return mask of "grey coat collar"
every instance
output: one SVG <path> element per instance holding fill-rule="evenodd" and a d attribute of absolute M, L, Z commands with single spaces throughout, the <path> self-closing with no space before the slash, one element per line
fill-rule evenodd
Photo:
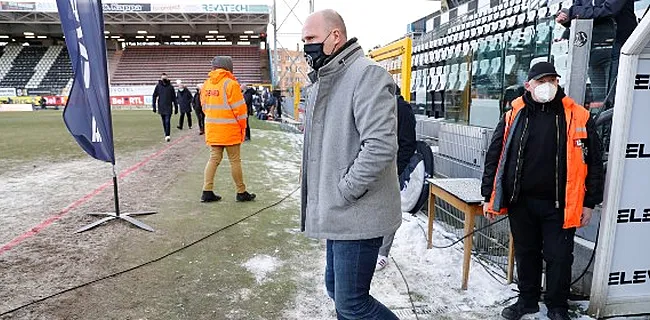
<path fill-rule="evenodd" d="M 342 51 L 337 53 L 327 64 L 320 68 L 317 72 L 313 71 L 308 74 L 308 76 L 312 83 L 315 83 L 318 79 L 318 78 L 332 74 L 335 74 L 345 69 L 348 65 L 352 63 L 357 59 L 363 56 L 363 51 L 360 45 L 356 42 L 356 38 L 352 38 L 354 39 L 349 40 L 347 46 Z"/>

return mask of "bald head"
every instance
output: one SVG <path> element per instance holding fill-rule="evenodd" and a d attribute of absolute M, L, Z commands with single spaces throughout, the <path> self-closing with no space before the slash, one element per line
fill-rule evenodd
<path fill-rule="evenodd" d="M 341 48 L 344 43 L 347 42 L 347 30 L 343 18 L 335 11 L 331 9 L 326 9 L 312 14 L 308 17 L 303 26 L 302 38 L 304 43 L 308 44 L 315 43 L 324 43 L 324 52 L 327 54 L 332 54 L 336 49 Z"/>
<path fill-rule="evenodd" d="M 345 24 L 343 19 L 337 11 L 331 9 L 327 9 L 317 12 L 321 15 L 327 29 L 331 30 L 338 29 L 341 33 L 344 38 L 347 38 L 347 32 Z"/>

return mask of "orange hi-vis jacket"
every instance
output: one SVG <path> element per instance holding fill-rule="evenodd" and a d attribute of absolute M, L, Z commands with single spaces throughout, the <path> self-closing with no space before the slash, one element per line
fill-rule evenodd
<path fill-rule="evenodd" d="M 239 84 L 234 75 L 229 71 L 222 69 L 218 69 L 210 72 L 209 77 L 205 82 L 201 90 L 201 99 L 203 111 L 205 115 L 205 134 L 206 144 L 210 146 L 229 146 L 241 144 L 245 138 L 245 132 L 247 125 L 247 107 Z"/>
<path fill-rule="evenodd" d="M 583 203 L 586 191 L 585 182 L 587 175 L 588 167 L 583 158 L 583 150 L 578 140 L 587 139 L 587 123 L 590 116 L 588 111 L 579 105 L 572 99 L 568 97 L 563 97 L 562 102 L 567 125 L 567 133 L 566 162 L 567 176 L 565 196 L 564 219 L 563 228 L 567 229 L 576 227 L 580 227 L 583 208 Z M 505 160 L 508 150 L 510 133 L 517 122 L 521 122 L 518 116 L 525 105 L 524 99 L 520 97 L 512 102 L 512 109 L 505 113 L 505 124 L 502 147 L 491 196 L 487 211 L 494 214 L 507 214 L 506 204 L 503 195 L 503 185 Z"/>

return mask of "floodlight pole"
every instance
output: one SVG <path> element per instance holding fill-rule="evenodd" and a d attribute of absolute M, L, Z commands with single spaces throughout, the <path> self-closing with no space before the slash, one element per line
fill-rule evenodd
<path fill-rule="evenodd" d="M 277 72 L 279 63 L 278 59 L 277 44 L 278 43 L 277 36 L 278 27 L 277 12 L 277 5 L 276 0 L 273 0 L 273 30 L 274 34 L 273 57 L 273 61 L 272 68 L 274 69 L 272 73 L 274 75 L 273 84 L 274 89 L 279 85 L 278 82 Z"/>

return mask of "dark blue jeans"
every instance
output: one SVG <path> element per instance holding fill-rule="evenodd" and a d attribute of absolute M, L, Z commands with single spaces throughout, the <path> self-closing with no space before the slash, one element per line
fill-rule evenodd
<path fill-rule="evenodd" d="M 171 123 L 170 125 L 171 119 L 171 115 L 164 115 L 162 114 L 160 115 L 162 120 L 164 132 L 165 136 L 170 136 L 170 129 Z"/>
<path fill-rule="evenodd" d="M 328 295 L 334 300 L 338 319 L 343 320 L 363 319 L 392 320 L 399 320 L 390 310 L 371 296 L 369 292 L 371 283 L 374 273 L 379 249 L 384 239 L 380 237 L 375 239 L 342 241 L 336 240 L 327 240 L 327 264 L 325 278 Z"/>

